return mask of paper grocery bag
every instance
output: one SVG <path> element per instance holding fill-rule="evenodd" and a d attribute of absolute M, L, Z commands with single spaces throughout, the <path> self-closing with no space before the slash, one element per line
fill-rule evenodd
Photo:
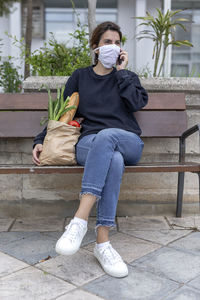
<path fill-rule="evenodd" d="M 43 146 L 43 150 L 40 155 L 39 159 L 41 165 L 77 165 L 75 154 L 75 145 L 78 141 L 80 134 L 80 128 L 78 127 L 72 126 L 59 121 L 49 120 L 47 128 L 47 133 L 44 140 Z"/>

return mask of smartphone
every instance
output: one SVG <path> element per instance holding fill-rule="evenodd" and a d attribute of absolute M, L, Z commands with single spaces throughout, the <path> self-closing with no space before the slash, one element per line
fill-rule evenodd
<path fill-rule="evenodd" d="M 120 66 L 123 60 L 120 58 L 120 54 L 118 57 L 118 63 Z"/>

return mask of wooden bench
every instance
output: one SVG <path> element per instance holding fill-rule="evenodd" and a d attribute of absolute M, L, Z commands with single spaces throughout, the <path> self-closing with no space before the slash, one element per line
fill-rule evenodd
<path fill-rule="evenodd" d="M 143 131 L 142 137 L 155 138 L 178 138 L 180 143 L 179 154 L 179 161 L 171 163 L 166 161 L 160 162 L 144 163 L 140 163 L 136 166 L 126 166 L 125 172 L 143 173 L 162 172 L 178 172 L 177 200 L 176 211 L 176 216 L 181 218 L 182 208 L 182 203 L 184 183 L 184 176 L 185 172 L 190 172 L 197 173 L 200 182 L 200 164 L 193 162 L 185 162 L 185 142 L 187 137 L 200 129 L 199 123 L 187 130 L 187 120 L 185 100 L 185 95 L 182 93 L 149 93 L 149 104 L 141 111 L 136 113 L 136 117 Z M 47 116 L 47 107 L 48 99 L 46 93 L 25 93 L 23 94 L 0 94 L 0 136 L 2 139 L 15 138 L 33 138 L 43 129 L 40 125 L 41 117 Z M 43 166 L 41 167 L 33 165 L 12 165 L 4 164 L 0 166 L 0 174 L 31 174 L 74 173 L 82 173 L 84 168 L 80 166 Z"/>

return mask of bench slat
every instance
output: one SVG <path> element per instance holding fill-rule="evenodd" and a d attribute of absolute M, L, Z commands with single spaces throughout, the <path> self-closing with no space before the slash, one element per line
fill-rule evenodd
<path fill-rule="evenodd" d="M 0 94 L 0 110 L 46 110 L 48 105 L 48 97 L 47 93 L 24 93 L 22 94 Z M 142 110 L 185 110 L 186 108 L 185 101 L 185 97 L 184 93 L 149 93 L 149 101 L 147 105 Z M 53 100 L 56 98 L 56 94 L 52 93 Z"/>
<path fill-rule="evenodd" d="M 24 165 L 0 165 L 0 174 L 53 174 L 57 173 L 59 174 L 70 173 L 68 174 L 75 173 L 83 173 L 85 167 L 79 166 L 46 166 Z M 144 172 L 152 173 L 155 172 L 200 172 L 200 165 L 197 163 L 174 163 L 168 162 L 170 163 L 164 163 L 157 162 L 153 163 L 140 163 L 136 166 L 125 166 L 125 172 L 143 173 Z"/>
<path fill-rule="evenodd" d="M 187 116 L 186 111 L 140 111 L 135 113 L 136 118 L 142 130 L 142 137 L 180 137 L 183 132 L 187 129 Z"/>
<path fill-rule="evenodd" d="M 187 129 L 187 117 L 185 111 L 145 111 L 141 111 L 136 113 L 135 114 L 137 119 L 142 130 L 142 137 L 179 137 L 183 131 Z M 0 112 L 0 137 L 34 137 L 43 130 L 44 126 L 40 126 L 40 121 L 42 117 L 47 116 L 47 112 L 43 111 L 34 111 L 36 112 L 26 111 L 27 112 L 19 111 L 13 112 L 9 111 Z"/>
<path fill-rule="evenodd" d="M 186 110 L 185 98 L 185 94 L 183 93 L 148 93 L 149 97 L 149 99 L 148 104 L 142 109 L 145 110 Z"/>
<path fill-rule="evenodd" d="M 35 137 L 38 133 L 42 131 L 45 126 L 40 126 L 40 121 L 43 116 L 47 116 L 47 112 L 36 111 L 34 112 L 28 111 L 24 112 L 18 111 L 14 112 L 8 111 L 10 112 L 4 111 L 6 112 L 0 112 L 0 137 L 20 137 L 31 138 Z"/>
<path fill-rule="evenodd" d="M 46 93 L 24 93 L 22 94 L 0 94 L 0 110 L 47 110 L 48 104 L 48 94 Z M 56 98 L 56 94 L 52 94 L 53 99 Z"/>

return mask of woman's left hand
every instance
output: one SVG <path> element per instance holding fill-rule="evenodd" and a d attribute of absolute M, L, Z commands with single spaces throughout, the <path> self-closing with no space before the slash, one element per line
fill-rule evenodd
<path fill-rule="evenodd" d="M 119 65 L 119 61 L 118 60 L 116 64 L 116 68 L 119 72 L 119 70 L 125 69 L 128 63 L 128 53 L 125 51 L 121 49 L 120 56 L 121 63 Z"/>

